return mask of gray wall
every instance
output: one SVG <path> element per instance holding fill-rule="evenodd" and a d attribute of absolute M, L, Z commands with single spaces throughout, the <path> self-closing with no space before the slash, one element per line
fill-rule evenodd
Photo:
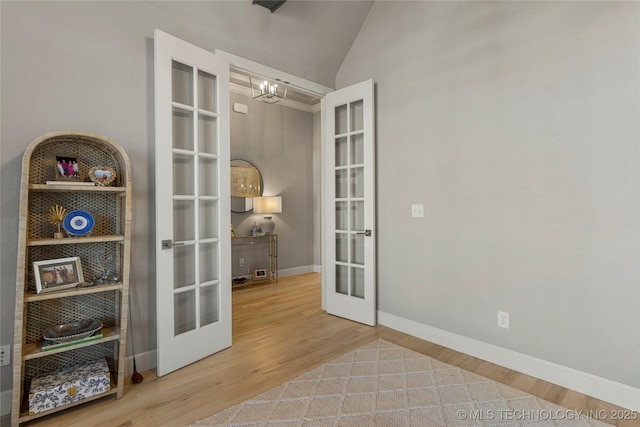
<path fill-rule="evenodd" d="M 239 94 L 231 93 L 231 103 L 239 102 L 248 106 L 248 114 L 231 113 L 231 158 L 247 160 L 254 164 L 263 176 L 265 196 L 282 196 L 283 213 L 271 215 L 276 225 L 275 231 L 279 239 L 278 268 L 285 269 L 313 265 L 313 208 L 313 114 L 277 104 L 269 105 Z M 238 247 L 234 249 L 232 264 L 233 277 L 251 274 L 253 267 L 266 267 L 264 246 L 257 250 Z M 250 213 L 232 213 L 231 218 L 238 234 L 248 235 L 253 222 L 260 224 L 265 215 Z M 245 258 L 245 268 L 239 267 L 238 257 Z"/>
<path fill-rule="evenodd" d="M 376 2 L 336 77 L 336 88 L 371 78 L 377 82 L 377 125 L 379 309 L 388 313 L 636 387 L 640 386 L 639 187 L 639 4 L 627 2 Z M 497 328 L 497 310 L 511 312 L 511 329 Z M 424 203 L 425 218 L 410 218 L 411 203 Z"/>

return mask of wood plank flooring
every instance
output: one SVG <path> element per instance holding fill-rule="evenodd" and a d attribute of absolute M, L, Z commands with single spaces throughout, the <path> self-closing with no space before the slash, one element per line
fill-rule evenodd
<path fill-rule="evenodd" d="M 255 285 L 238 288 L 233 290 L 233 347 L 161 378 L 156 377 L 155 370 L 143 372 L 144 380 L 141 384 L 126 384 L 123 398 L 119 400 L 109 397 L 30 422 L 27 426 L 87 426 L 104 427 L 146 426 L 184 426 L 261 393 L 358 347 L 380 338 L 520 389 L 571 409 L 609 412 L 621 408 L 575 392 L 405 334 L 382 326 L 370 327 L 329 315 L 321 310 L 320 275 L 313 273 L 279 279 L 279 283 Z M 639 421 L 625 421 L 614 425 L 621 427 L 640 426 Z M 3 417 L 3 427 L 8 421 L 8 417 Z"/>

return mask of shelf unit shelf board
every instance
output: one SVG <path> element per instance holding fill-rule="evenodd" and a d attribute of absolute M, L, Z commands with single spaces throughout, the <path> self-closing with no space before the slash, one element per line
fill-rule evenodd
<path fill-rule="evenodd" d="M 79 343 L 78 345 L 58 348 L 45 351 L 43 350 L 41 342 L 28 344 L 24 346 L 24 360 L 29 360 L 64 352 L 71 351 L 76 349 L 119 339 L 120 335 L 117 327 L 113 326 L 111 327 L 103 327 L 102 330 L 103 338 L 97 340 Z"/>
<path fill-rule="evenodd" d="M 45 238 L 31 239 L 27 241 L 27 246 L 33 247 L 34 246 L 60 245 L 71 244 L 95 243 L 106 242 L 124 242 L 126 236 L 120 235 L 104 235 L 102 236 L 74 237 L 62 238 L 63 239 Z"/>
<path fill-rule="evenodd" d="M 38 294 L 34 292 L 28 292 L 25 297 L 25 302 L 33 302 L 53 299 L 71 297 L 81 295 L 91 294 L 100 292 L 119 291 L 123 288 L 121 283 L 116 283 L 114 284 L 106 284 L 87 287 L 73 288 L 56 291 L 46 292 Z"/>
<path fill-rule="evenodd" d="M 28 188 L 31 191 L 54 192 L 95 192 L 118 193 L 125 193 L 127 188 L 123 187 L 95 186 L 85 186 L 63 185 L 34 184 L 33 184 L 29 184 Z"/>
<path fill-rule="evenodd" d="M 111 385 L 109 390 L 103 393 L 96 395 L 74 402 L 46 411 L 33 415 L 29 415 L 28 412 L 21 412 L 20 415 L 19 422 L 22 423 L 55 413 L 60 411 L 60 410 L 69 408 L 108 396 L 118 393 L 118 388 L 114 379 L 113 374 L 111 374 Z"/>

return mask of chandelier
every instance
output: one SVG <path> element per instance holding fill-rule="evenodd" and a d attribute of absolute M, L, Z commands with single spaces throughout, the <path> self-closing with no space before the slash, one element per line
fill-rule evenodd
<path fill-rule="evenodd" d="M 249 76 L 250 83 L 253 99 L 271 104 L 273 104 L 285 100 L 287 95 L 287 89 L 286 87 L 282 96 L 278 91 L 278 85 L 270 83 L 266 80 L 259 85 L 260 92 L 256 94 L 252 80 Z"/>

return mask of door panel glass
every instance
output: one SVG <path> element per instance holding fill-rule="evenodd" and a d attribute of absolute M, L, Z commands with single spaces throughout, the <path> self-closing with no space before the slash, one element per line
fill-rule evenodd
<path fill-rule="evenodd" d="M 209 243 L 202 243 L 199 245 L 200 265 L 199 272 L 200 270 L 200 282 L 207 282 L 217 280 L 220 278 L 219 273 L 218 242 L 213 242 Z"/>
<path fill-rule="evenodd" d="M 225 59 L 157 30 L 155 35 L 154 64 L 154 92 L 156 167 L 155 180 L 160 191 L 157 195 L 155 225 L 159 241 L 156 253 L 158 349 L 159 356 L 157 370 L 160 376 L 231 345 L 231 251 L 229 237 L 230 212 L 229 205 L 230 120 L 229 65 Z M 170 239 L 174 242 L 171 248 L 160 249 L 161 242 Z M 133 167 L 140 172 L 140 164 Z"/>
<path fill-rule="evenodd" d="M 196 314 L 195 291 L 193 290 L 186 291 L 174 294 L 174 335 L 177 335 L 196 329 L 196 319 L 195 314 Z"/>
<path fill-rule="evenodd" d="M 195 283 L 195 266 L 196 262 L 195 257 L 195 245 L 189 245 L 187 246 L 177 246 L 173 248 L 174 280 L 174 289 L 179 289 L 188 286 L 193 286 Z"/>
<path fill-rule="evenodd" d="M 348 221 L 348 211 L 347 207 L 349 202 L 336 202 L 336 230 L 347 231 L 349 226 Z"/>
<path fill-rule="evenodd" d="M 336 188 L 335 189 L 335 198 L 348 198 L 348 171 L 345 169 L 342 170 L 337 170 L 335 173 L 336 178 L 335 181 Z"/>
<path fill-rule="evenodd" d="M 351 177 L 350 184 L 351 192 L 350 197 L 364 197 L 364 190 L 365 186 L 364 179 L 364 167 L 355 167 L 350 169 L 350 179 Z"/>
<path fill-rule="evenodd" d="M 343 233 L 336 233 L 336 261 L 345 262 L 349 262 L 348 255 L 348 235 Z"/>
<path fill-rule="evenodd" d="M 217 86 L 216 81 L 216 76 L 212 75 L 201 70 L 198 70 L 198 107 L 211 112 L 217 112 L 217 97 L 216 90 Z"/>
<path fill-rule="evenodd" d="M 352 135 L 351 138 L 351 164 L 354 165 L 364 164 L 364 136 L 361 132 L 360 134 Z"/>
<path fill-rule="evenodd" d="M 173 195 L 195 195 L 194 174 L 194 160 L 193 156 L 174 153 L 173 158 Z"/>
<path fill-rule="evenodd" d="M 348 166 L 348 144 L 347 137 L 340 137 L 335 140 L 335 166 Z"/>
<path fill-rule="evenodd" d="M 347 124 L 348 114 L 347 105 L 343 105 L 335 108 L 335 135 L 339 135 L 347 133 L 348 129 L 348 122 Z"/>
<path fill-rule="evenodd" d="M 375 143 L 374 132 L 375 127 L 373 103 L 374 88 L 373 81 L 366 81 L 329 94 L 325 97 L 323 111 L 326 119 L 323 129 L 323 186 L 328 187 L 325 197 L 329 210 L 329 216 L 323 236 L 323 245 L 329 260 L 326 277 L 322 280 L 327 290 L 326 305 L 327 312 L 369 325 L 376 325 L 375 297 L 375 235 L 373 227 L 375 223 L 375 160 L 373 147 Z"/>
<path fill-rule="evenodd" d="M 351 123 L 351 132 L 363 130 L 363 100 L 361 100 L 350 103 Z"/>
<path fill-rule="evenodd" d="M 218 196 L 218 170 L 217 172 L 218 163 L 216 159 L 199 157 L 199 196 Z"/>
<path fill-rule="evenodd" d="M 172 146 L 177 149 L 190 150 L 194 150 L 194 145 L 193 141 L 194 137 L 193 132 L 193 112 L 173 107 L 172 121 L 173 142 Z"/>
<path fill-rule="evenodd" d="M 364 231 L 364 214 L 365 210 L 364 209 L 365 205 L 363 201 L 351 201 L 351 231 Z"/>
<path fill-rule="evenodd" d="M 193 68 L 189 66 L 172 60 L 172 101 L 191 106 L 194 106 L 193 97 Z"/>
<path fill-rule="evenodd" d="M 199 223 L 200 225 L 198 234 L 200 239 L 218 238 L 218 232 L 219 228 L 218 219 L 218 201 L 214 200 L 200 200 L 199 207 Z"/>
<path fill-rule="evenodd" d="M 336 292 L 345 295 L 349 295 L 348 272 L 348 267 L 341 265 L 336 265 Z"/>
<path fill-rule="evenodd" d="M 199 138 L 198 148 L 199 152 L 210 154 L 218 154 L 218 144 L 217 137 L 218 133 L 217 126 L 217 118 L 200 114 L 198 120 L 198 140 Z"/>
<path fill-rule="evenodd" d="M 364 269 L 362 268 L 353 267 L 351 270 L 351 275 L 353 290 L 352 296 L 360 298 L 365 298 L 364 273 Z"/>
<path fill-rule="evenodd" d="M 195 240 L 195 202 L 192 200 L 174 200 L 173 207 L 174 205 L 173 214 L 173 239 L 175 242 Z"/>
<path fill-rule="evenodd" d="M 219 284 L 215 284 L 213 285 L 200 288 L 200 323 L 201 327 L 210 324 L 218 322 L 220 319 L 220 307 Z"/>
<path fill-rule="evenodd" d="M 355 264 L 362 265 L 364 264 L 364 240 L 365 236 L 360 234 L 351 234 L 351 242 L 352 246 L 351 251 L 351 262 Z"/>

